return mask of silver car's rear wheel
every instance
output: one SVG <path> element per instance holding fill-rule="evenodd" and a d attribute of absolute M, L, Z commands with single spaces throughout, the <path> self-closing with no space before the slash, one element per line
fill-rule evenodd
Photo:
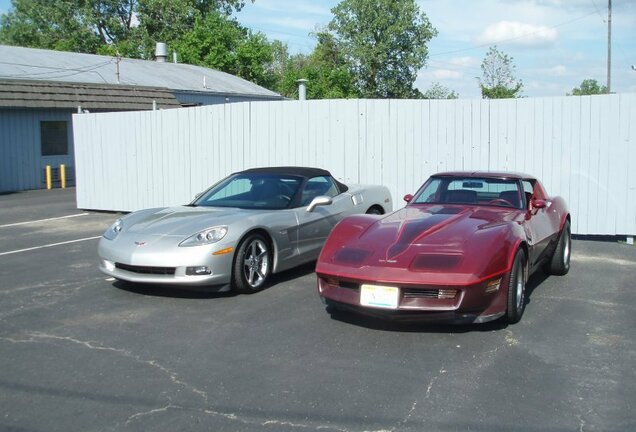
<path fill-rule="evenodd" d="M 269 244 L 266 238 L 259 234 L 250 234 L 241 243 L 236 255 L 233 270 L 233 284 L 235 289 L 239 292 L 246 293 L 250 293 L 258 291 L 264 287 L 271 272 L 271 254 Z"/>

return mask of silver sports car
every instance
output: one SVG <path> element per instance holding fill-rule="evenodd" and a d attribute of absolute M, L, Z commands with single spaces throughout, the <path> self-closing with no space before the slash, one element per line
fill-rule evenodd
<path fill-rule="evenodd" d="M 132 282 L 176 284 L 196 286 L 206 285 L 218 291 L 234 290 L 245 293 L 256 292 L 264 287 L 270 275 L 316 259 L 327 236 L 336 223 L 346 216 L 358 213 L 382 214 L 393 209 L 389 190 L 382 186 L 344 185 L 333 178 L 329 172 L 321 169 L 296 167 L 276 167 L 251 169 L 230 175 L 201 194 L 190 204 L 176 207 L 147 209 L 128 214 L 115 222 L 104 234 L 99 243 L 100 271 L 115 278 Z"/>

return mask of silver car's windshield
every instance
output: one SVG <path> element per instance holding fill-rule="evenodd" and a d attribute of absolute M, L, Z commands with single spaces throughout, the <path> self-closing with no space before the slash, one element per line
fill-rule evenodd
<path fill-rule="evenodd" d="M 197 206 L 218 207 L 233 207 L 247 209 L 284 209 L 289 207 L 302 182 L 302 177 L 286 175 L 254 173 L 244 173 L 230 176 L 207 191 L 191 205 Z"/>

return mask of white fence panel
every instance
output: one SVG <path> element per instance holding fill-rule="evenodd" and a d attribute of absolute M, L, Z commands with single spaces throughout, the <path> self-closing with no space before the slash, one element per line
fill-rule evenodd
<path fill-rule="evenodd" d="M 541 179 L 550 193 L 565 196 L 572 213 L 574 234 L 636 235 L 636 174 L 632 168 L 636 157 L 634 126 L 636 122 L 636 94 L 500 100 L 343 100 L 251 102 L 162 111 L 74 115 L 74 123 L 78 208 L 129 211 L 150 207 L 182 204 L 190 201 L 194 195 L 230 173 L 256 166 L 294 165 L 323 167 L 347 183 L 385 184 L 390 188 L 396 206 L 401 206 L 401 196 L 415 191 L 427 177 L 436 172 L 452 170 L 499 170 L 527 172 Z"/>

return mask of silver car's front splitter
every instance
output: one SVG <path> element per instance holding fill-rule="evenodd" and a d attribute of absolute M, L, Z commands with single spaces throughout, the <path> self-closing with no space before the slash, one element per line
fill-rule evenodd
<path fill-rule="evenodd" d="M 112 241 L 102 238 L 99 243 L 98 252 L 100 259 L 99 269 L 105 274 L 120 280 L 138 283 L 161 284 L 196 286 L 221 286 L 230 284 L 234 252 L 221 255 L 214 255 L 214 251 L 220 247 L 185 247 L 171 246 L 166 244 L 152 245 L 146 249 L 127 247 L 116 241 Z M 211 274 L 193 275 L 188 275 L 186 270 L 190 267 L 207 267 Z M 174 274 L 157 274 L 150 272 L 148 268 L 175 268 Z M 135 267 L 131 270 L 118 268 L 117 264 Z"/>

